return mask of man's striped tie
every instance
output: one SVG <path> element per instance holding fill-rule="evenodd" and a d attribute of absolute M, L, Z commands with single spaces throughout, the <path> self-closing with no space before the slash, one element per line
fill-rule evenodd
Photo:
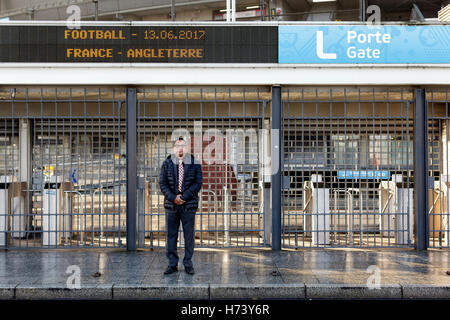
<path fill-rule="evenodd" d="M 181 192 L 182 190 L 182 186 L 184 174 L 183 162 L 181 158 L 179 161 L 179 182 L 178 191 Z"/>

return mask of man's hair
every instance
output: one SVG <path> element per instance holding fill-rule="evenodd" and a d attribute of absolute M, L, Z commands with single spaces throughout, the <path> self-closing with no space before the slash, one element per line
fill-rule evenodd
<path fill-rule="evenodd" d="M 184 138 L 180 136 L 179 138 L 173 141 L 173 148 L 178 141 L 184 141 L 185 142 Z"/>

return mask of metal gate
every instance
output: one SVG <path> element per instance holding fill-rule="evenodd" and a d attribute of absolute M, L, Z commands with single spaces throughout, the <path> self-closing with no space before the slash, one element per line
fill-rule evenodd
<path fill-rule="evenodd" d="M 134 195 L 134 184 L 127 181 L 127 160 L 136 159 L 138 181 L 137 188 L 136 215 L 129 213 L 137 223 L 137 246 L 143 248 L 165 247 L 166 238 L 166 217 L 158 181 L 161 164 L 172 151 L 172 141 L 180 136 L 186 138 L 191 153 L 202 163 L 203 181 L 195 231 L 197 247 L 262 247 L 271 245 L 272 227 L 266 166 L 270 157 L 271 88 L 177 87 L 156 87 L 137 91 L 136 116 L 127 117 L 125 88 L 13 88 L 0 90 L 0 248 L 125 248 L 127 232 L 127 191 Z M 287 87 L 282 90 L 283 147 L 281 151 L 282 197 L 281 235 L 284 248 L 327 247 L 413 247 L 414 243 L 413 229 L 428 223 L 428 246 L 436 248 L 449 247 L 450 225 L 450 209 L 448 155 L 449 89 L 429 89 L 426 96 L 428 115 L 422 118 L 428 125 L 428 138 L 422 140 L 428 148 L 428 186 L 414 182 L 414 167 L 425 168 L 425 164 L 414 163 L 413 143 L 420 147 L 420 141 L 413 141 L 415 96 L 412 90 L 399 88 L 301 88 Z M 137 155 L 127 154 L 127 122 L 135 118 Z M 426 210 L 415 209 L 414 196 L 421 198 L 420 189 L 428 196 Z M 183 235 L 180 227 L 180 246 L 183 246 Z M 424 219 L 415 225 L 418 215 Z M 271 190 L 275 197 L 280 190 Z"/>
<path fill-rule="evenodd" d="M 449 154 L 450 138 L 448 129 L 450 117 L 449 106 L 449 93 L 448 89 L 429 89 L 427 93 L 428 111 L 428 143 L 429 157 L 428 168 L 429 174 L 428 197 L 428 226 L 429 242 L 428 246 L 434 248 L 450 247 L 449 237 L 450 235 L 450 218 L 449 214 L 450 202 L 450 196 L 449 189 L 450 183 Z"/>
<path fill-rule="evenodd" d="M 282 172 L 283 179 L 282 236 L 282 247 L 304 248 L 308 247 L 413 247 L 413 215 L 414 209 L 412 176 L 413 164 L 413 109 L 409 102 L 413 97 L 412 91 L 404 89 L 356 88 L 286 88 L 283 92 L 283 136 L 284 146 Z"/>
<path fill-rule="evenodd" d="M 90 88 L 12 88 L 0 92 L 1 133 L 0 142 L 0 246 L 11 248 L 30 248 L 34 247 L 55 248 L 83 247 L 88 248 L 123 247 L 125 238 L 125 157 L 125 113 L 122 107 L 125 96 L 124 89 Z"/>
<path fill-rule="evenodd" d="M 265 246 L 262 192 L 262 169 L 264 165 L 264 154 L 266 146 L 262 143 L 264 130 L 264 117 L 266 109 L 266 100 L 270 98 L 270 89 L 250 88 L 177 88 L 158 88 L 139 91 L 138 95 L 137 126 L 139 187 L 138 192 L 138 246 L 147 248 L 164 247 L 166 242 L 166 217 L 158 181 L 161 165 L 168 155 L 172 153 L 172 142 L 180 136 L 184 137 L 192 154 L 202 163 L 203 185 L 200 193 L 199 209 L 196 214 L 195 239 L 197 247 L 258 247 Z M 183 246 L 183 233 L 180 225 L 179 244 Z"/>

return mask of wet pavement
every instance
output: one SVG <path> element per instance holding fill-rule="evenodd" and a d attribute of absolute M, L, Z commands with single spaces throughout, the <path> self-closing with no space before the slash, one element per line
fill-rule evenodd
<path fill-rule="evenodd" d="M 169 275 L 162 275 L 168 263 L 163 250 L 130 252 L 106 249 L 102 250 L 16 250 L 0 252 L 0 299 L 89 298 L 93 299 L 174 298 L 216 299 L 225 298 L 301 298 L 390 298 L 394 299 L 411 298 L 450 298 L 450 254 L 449 250 L 432 250 L 420 252 L 412 250 L 374 250 L 340 249 L 286 250 L 276 252 L 264 249 L 197 249 L 194 255 L 195 276 L 186 274 L 182 265 L 183 250 L 180 251 L 179 272 Z M 79 288 L 66 290 L 78 284 Z M 79 283 L 76 277 L 79 273 Z"/>

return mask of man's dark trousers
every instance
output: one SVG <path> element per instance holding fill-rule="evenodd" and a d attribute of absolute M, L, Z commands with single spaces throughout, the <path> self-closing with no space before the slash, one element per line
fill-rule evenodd
<path fill-rule="evenodd" d="M 195 211 L 190 210 L 186 210 L 184 205 L 181 205 L 176 207 L 176 211 L 172 211 L 166 210 L 167 239 L 166 254 L 169 261 L 169 266 L 173 267 L 177 266 L 179 259 L 177 252 L 177 244 L 179 225 L 180 227 L 180 220 L 182 224 L 185 242 L 185 255 L 183 261 L 185 268 L 193 267 L 192 258 L 194 250 L 194 243 Z"/>
<path fill-rule="evenodd" d="M 175 164 L 178 159 L 173 155 L 169 155 L 162 165 L 159 182 L 161 191 L 164 195 L 164 206 L 166 213 L 166 224 L 167 228 L 166 245 L 166 251 L 170 267 L 176 266 L 178 262 L 177 247 L 177 238 L 180 222 L 183 224 L 185 243 L 185 255 L 184 264 L 187 268 L 192 267 L 192 257 L 194 249 L 194 236 L 195 214 L 198 208 L 199 198 L 198 194 L 202 186 L 202 171 L 201 164 L 196 162 L 193 155 L 186 154 L 183 161 L 185 165 L 181 191 L 179 191 L 179 167 Z M 181 206 L 174 203 L 178 193 L 181 200 L 186 201 Z"/>

